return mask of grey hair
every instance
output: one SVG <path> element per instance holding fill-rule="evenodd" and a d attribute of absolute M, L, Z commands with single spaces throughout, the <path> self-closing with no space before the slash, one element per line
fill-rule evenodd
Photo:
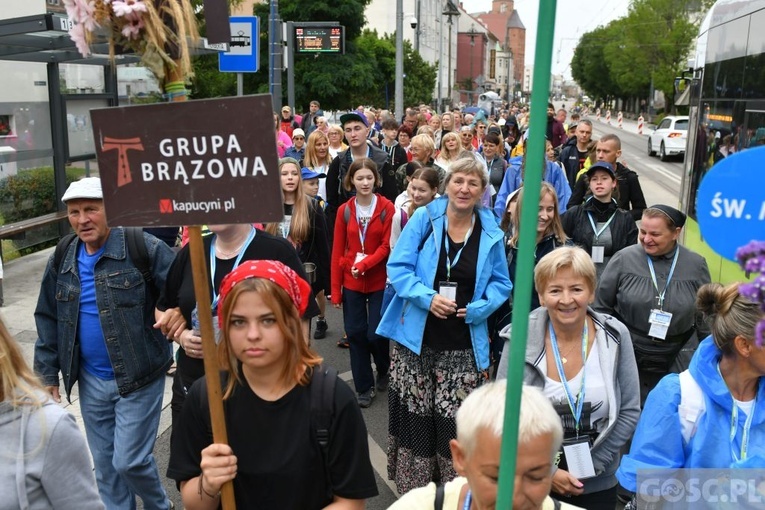
<path fill-rule="evenodd" d="M 504 423 L 506 392 L 506 380 L 499 380 L 494 382 L 485 384 L 473 391 L 463 402 L 456 414 L 457 439 L 466 456 L 470 456 L 475 448 L 479 429 L 487 429 L 496 437 L 502 437 Z M 561 420 L 549 400 L 540 389 L 529 386 L 523 386 L 519 420 L 518 444 L 528 444 L 538 437 L 547 434 L 552 436 L 550 456 L 553 463 L 563 439 L 563 431 Z"/>

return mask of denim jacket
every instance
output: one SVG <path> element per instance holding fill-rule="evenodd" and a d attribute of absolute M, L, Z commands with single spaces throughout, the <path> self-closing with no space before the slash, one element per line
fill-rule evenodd
<path fill-rule="evenodd" d="M 436 293 L 432 286 L 436 273 L 440 250 L 443 243 L 443 233 L 448 197 L 442 197 L 425 206 L 417 209 L 404 228 L 388 261 L 387 268 L 389 277 L 396 294 L 385 311 L 377 329 L 377 334 L 396 341 L 419 356 L 422 346 L 422 340 L 431 301 Z M 489 343 L 487 319 L 510 295 L 512 288 L 504 255 L 503 236 L 489 208 L 479 207 L 475 212 L 480 216 L 481 230 L 474 295 L 467 307 L 465 321 L 469 326 L 477 370 L 485 370 L 489 365 Z"/>
<path fill-rule="evenodd" d="M 114 372 L 119 393 L 123 396 L 144 386 L 162 376 L 171 364 L 171 346 L 158 329 L 154 329 L 154 305 L 141 272 L 136 268 L 127 252 L 123 228 L 112 228 L 105 244 L 104 251 L 94 267 L 96 298 L 103 335 Z M 77 251 L 82 243 L 76 238 L 63 256 L 59 274 L 53 266 L 53 254 L 49 260 L 43 277 L 35 315 L 38 338 L 35 345 L 34 368 L 45 386 L 59 386 L 58 373 L 62 372 L 66 394 L 70 399 L 71 390 L 79 374 L 79 348 L 77 337 L 80 297 L 80 283 L 78 274 Z M 150 234 L 144 233 L 154 285 L 163 288 L 167 273 L 174 257 L 173 251 L 164 243 Z"/>

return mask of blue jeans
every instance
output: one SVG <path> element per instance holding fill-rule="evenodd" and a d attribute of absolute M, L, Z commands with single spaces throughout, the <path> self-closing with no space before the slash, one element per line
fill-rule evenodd
<path fill-rule="evenodd" d="M 132 510 L 136 508 L 135 495 L 140 496 L 146 509 L 164 510 L 169 508 L 170 502 L 162 485 L 153 453 L 160 417 L 165 378 L 161 377 L 147 385 L 123 397 L 119 394 L 115 380 L 103 380 L 81 369 L 79 373 L 79 386 L 80 404 L 88 442 L 94 461 L 97 484 L 101 498 L 106 508 Z"/>
<path fill-rule="evenodd" d="M 389 340 L 376 334 L 376 330 L 381 319 L 381 309 L 384 291 L 365 293 L 343 289 L 343 310 L 344 326 L 350 347 L 351 368 L 356 392 L 360 394 L 370 390 L 375 383 L 370 356 L 374 359 L 379 375 L 387 374 L 390 367 Z"/>

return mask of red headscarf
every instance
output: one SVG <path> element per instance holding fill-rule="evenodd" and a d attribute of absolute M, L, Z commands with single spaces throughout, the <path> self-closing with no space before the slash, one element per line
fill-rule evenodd
<path fill-rule="evenodd" d="M 243 262 L 235 269 L 223 278 L 221 283 L 220 294 L 221 306 L 226 306 L 225 300 L 228 294 L 236 284 L 251 278 L 263 278 L 273 282 L 286 291 L 302 317 L 308 306 L 311 293 L 311 286 L 291 268 L 278 261 L 270 260 L 251 260 Z M 218 315 L 219 323 L 222 330 L 225 313 L 223 309 Z"/>

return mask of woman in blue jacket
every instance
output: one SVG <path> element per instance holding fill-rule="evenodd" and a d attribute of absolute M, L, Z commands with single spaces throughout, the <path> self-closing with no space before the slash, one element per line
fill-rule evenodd
<path fill-rule="evenodd" d="M 737 283 L 724 287 L 718 284 L 706 284 L 698 290 L 697 306 L 710 320 L 712 335 L 701 343 L 686 372 L 665 376 L 648 396 L 628 455 L 624 457 L 616 474 L 621 485 L 634 493 L 637 488 L 637 471 L 643 469 L 702 468 L 765 468 L 765 405 L 762 401 L 765 394 L 765 348 L 755 345 L 755 328 L 763 316 L 761 307 L 740 295 Z"/>
<path fill-rule="evenodd" d="M 489 361 L 489 343 L 487 319 L 507 298 L 512 288 L 504 256 L 503 235 L 491 211 L 481 206 L 481 197 L 488 183 L 488 176 L 481 163 L 471 156 L 453 162 L 445 182 L 445 195 L 416 211 L 401 234 L 387 265 L 388 275 L 396 292 L 379 325 L 377 334 L 395 340 L 390 360 L 388 476 L 395 482 L 400 493 L 435 482 L 443 484 L 456 476 L 451 461 L 449 441 L 456 437 L 455 412 L 464 398 L 485 380 Z"/>

